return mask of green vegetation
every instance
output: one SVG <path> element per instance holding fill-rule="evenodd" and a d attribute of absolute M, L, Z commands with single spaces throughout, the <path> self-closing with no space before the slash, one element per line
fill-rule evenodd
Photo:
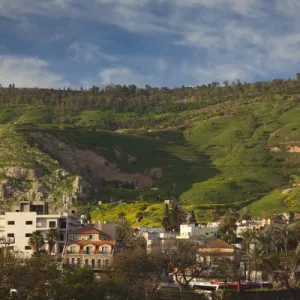
<path fill-rule="evenodd" d="M 118 182 L 102 180 L 102 186 L 93 186 L 98 189 L 89 200 L 92 204 L 100 200 L 105 202 L 121 200 L 132 205 L 128 210 L 130 224 L 135 224 L 135 216 L 140 210 L 140 202 L 161 206 L 164 200 L 171 196 L 176 196 L 188 211 L 194 210 L 198 220 L 209 220 L 214 213 L 223 214 L 226 209 L 249 206 L 254 215 L 270 215 L 281 212 L 300 209 L 299 193 L 293 177 L 299 176 L 300 164 L 300 101 L 300 80 L 275 80 L 271 82 L 237 84 L 220 86 L 216 83 L 194 88 L 183 87 L 171 90 L 166 88 L 159 89 L 150 87 L 139 89 L 134 86 L 109 86 L 102 90 L 96 87 L 86 91 L 0 88 L 0 120 L 1 148 L 0 165 L 22 165 L 30 168 L 35 165 L 42 165 L 50 176 L 58 167 L 58 163 L 50 159 L 48 155 L 38 150 L 39 144 L 28 137 L 31 131 L 46 132 L 71 146 L 81 149 L 89 149 L 116 166 L 118 172 L 129 174 L 151 174 L 153 181 L 152 188 L 134 189 Z M 105 209 L 93 212 L 96 219 L 115 217 L 113 211 L 122 209 L 122 205 L 108 205 Z M 159 213 L 141 219 L 141 225 L 157 225 L 163 217 L 162 208 Z M 70 179 L 61 185 L 55 184 L 57 190 L 72 190 L 72 183 Z M 290 194 L 282 194 L 283 190 L 292 188 Z M 10 147 L 16 151 L 7 151 Z M 57 198 L 63 193 L 57 192 Z"/>

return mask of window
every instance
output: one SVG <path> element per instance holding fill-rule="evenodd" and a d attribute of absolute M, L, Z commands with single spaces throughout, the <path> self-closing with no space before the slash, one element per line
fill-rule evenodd
<path fill-rule="evenodd" d="M 95 259 L 92 259 L 92 268 L 95 268 Z"/>
<path fill-rule="evenodd" d="M 76 247 L 75 246 L 71 246 L 70 248 L 70 252 L 71 254 L 75 254 L 76 250 Z"/>
<path fill-rule="evenodd" d="M 85 266 L 88 266 L 89 264 L 89 260 L 87 259 L 85 259 Z"/>
<path fill-rule="evenodd" d="M 26 232 L 25 237 L 31 237 L 32 235 L 32 233 L 27 233 Z"/>
<path fill-rule="evenodd" d="M 25 250 L 31 250 L 31 246 L 25 246 Z"/>
<path fill-rule="evenodd" d="M 93 235 L 89 235 L 89 239 L 92 240 L 94 239 L 94 236 Z"/>
<path fill-rule="evenodd" d="M 32 225 L 34 223 L 31 221 L 26 221 L 26 225 Z"/>
<path fill-rule="evenodd" d="M 81 262 L 80 258 L 77 258 L 77 265 L 80 265 L 81 263 Z"/>
<path fill-rule="evenodd" d="M 104 262 L 105 267 L 108 267 L 109 264 L 109 260 L 107 258 Z"/>
<path fill-rule="evenodd" d="M 91 247 L 86 247 L 86 254 L 91 254 Z"/>
<path fill-rule="evenodd" d="M 7 224 L 10 225 L 15 225 L 15 221 L 8 221 Z"/>
<path fill-rule="evenodd" d="M 75 266 L 75 258 L 72 258 L 71 262 L 73 266 L 74 264 Z"/>
<path fill-rule="evenodd" d="M 66 221 L 61 221 L 60 224 L 60 228 L 62 229 L 66 229 Z"/>
<path fill-rule="evenodd" d="M 73 241 L 74 239 L 74 238 L 73 234 L 70 234 L 69 236 L 69 240 Z"/>
<path fill-rule="evenodd" d="M 60 234 L 60 241 L 64 241 L 64 234 Z"/>
<path fill-rule="evenodd" d="M 107 246 L 103 246 L 102 249 L 102 254 L 108 254 L 108 250 L 109 251 Z"/>
<path fill-rule="evenodd" d="M 56 228 L 56 222 L 54 221 L 49 221 L 49 228 Z"/>
<path fill-rule="evenodd" d="M 9 238 L 14 238 L 14 233 L 8 233 L 7 236 Z"/>
<path fill-rule="evenodd" d="M 97 264 L 98 268 L 101 268 L 102 264 L 102 263 L 101 259 L 98 259 Z"/>

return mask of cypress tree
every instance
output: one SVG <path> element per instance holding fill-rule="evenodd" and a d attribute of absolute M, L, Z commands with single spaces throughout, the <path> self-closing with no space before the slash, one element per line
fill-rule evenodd
<path fill-rule="evenodd" d="M 191 223 L 197 224 L 196 218 L 194 210 L 193 211 L 192 209 L 191 214 L 189 221 Z"/>

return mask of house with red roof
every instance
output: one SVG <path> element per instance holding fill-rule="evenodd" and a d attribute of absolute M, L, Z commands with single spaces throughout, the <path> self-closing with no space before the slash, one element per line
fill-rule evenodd
<path fill-rule="evenodd" d="M 108 234 L 91 225 L 87 225 L 78 228 L 68 233 L 68 240 L 65 246 L 63 253 L 63 262 L 70 265 L 77 266 L 82 266 L 90 267 L 96 271 L 100 271 L 109 269 L 112 264 L 114 252 L 115 252 L 116 241 Z"/>

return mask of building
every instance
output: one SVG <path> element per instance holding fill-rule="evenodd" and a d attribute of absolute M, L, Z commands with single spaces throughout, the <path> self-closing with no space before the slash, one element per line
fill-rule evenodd
<path fill-rule="evenodd" d="M 30 255 L 34 252 L 28 244 L 29 239 L 34 231 L 40 231 L 45 239 L 48 229 L 56 229 L 58 234 L 56 244 L 53 250 L 53 254 L 57 254 L 62 253 L 65 244 L 67 240 L 67 235 L 69 231 L 79 226 L 79 220 L 78 215 L 75 211 L 67 212 L 69 211 L 52 214 L 49 213 L 48 203 L 44 202 L 21 202 L 14 212 L 7 212 L 0 216 L 0 247 L 5 244 L 10 246 L 16 251 L 20 251 L 26 255 Z M 47 241 L 41 250 L 48 250 Z"/>
<path fill-rule="evenodd" d="M 198 257 L 199 261 L 207 262 L 211 262 L 215 261 L 219 259 L 230 259 L 231 261 L 235 261 L 240 262 L 242 258 L 241 252 L 240 249 L 236 248 L 236 247 L 225 242 L 219 239 L 215 239 L 217 240 L 211 240 L 206 243 L 205 244 L 200 246 L 198 252 Z"/>
<path fill-rule="evenodd" d="M 159 252 L 164 251 L 170 249 L 176 245 L 176 237 L 177 233 L 173 232 L 165 232 L 163 228 L 157 227 L 141 227 L 140 229 L 139 227 L 137 234 L 143 237 L 146 241 L 146 245 L 147 251 L 148 253 Z"/>
<path fill-rule="evenodd" d="M 184 224 L 180 224 L 180 234 L 175 238 L 180 239 L 197 239 L 201 240 L 214 239 L 217 237 L 219 227 L 216 224 L 215 226 L 211 225 L 197 225 L 193 223 L 188 223 Z"/>
<path fill-rule="evenodd" d="M 236 223 L 237 227 L 237 228 L 236 232 L 237 236 L 241 236 L 241 233 L 250 229 L 255 231 L 258 232 L 264 228 L 275 224 L 275 221 L 270 219 L 271 218 L 261 218 L 263 219 L 251 220 L 243 220 Z"/>
<path fill-rule="evenodd" d="M 96 226 L 90 225 L 86 225 L 76 229 L 68 233 L 68 239 L 63 252 L 63 263 L 76 266 L 87 266 L 91 267 L 94 271 L 100 271 L 109 269 L 112 264 L 115 251 L 116 244 L 116 240 L 112 238 L 109 234 L 98 229 L 100 226 L 98 223 Z M 106 226 L 108 228 L 113 232 L 114 225 L 110 226 Z M 108 225 L 108 224 L 101 224 L 103 225 Z M 103 227 L 105 230 L 105 226 L 102 226 Z"/>

